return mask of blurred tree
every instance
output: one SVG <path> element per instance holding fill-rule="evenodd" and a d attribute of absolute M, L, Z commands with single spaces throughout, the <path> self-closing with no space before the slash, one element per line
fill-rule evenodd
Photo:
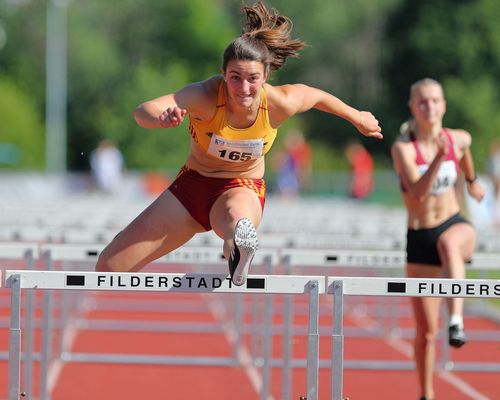
<path fill-rule="evenodd" d="M 134 0 L 125 0 L 117 3 L 111 0 L 77 2 L 71 7 L 69 63 L 70 67 L 69 130 L 69 164 L 77 169 L 85 166 L 85 160 L 80 159 L 81 152 L 88 153 L 101 137 L 112 137 L 123 152 L 129 168 L 178 168 L 183 163 L 189 141 L 187 126 L 171 130 L 159 130 L 155 132 L 147 132 L 137 127 L 131 115 L 134 108 L 141 102 L 176 90 L 192 80 L 201 80 L 219 72 L 221 53 L 228 41 L 234 34 L 224 10 L 205 0 L 172 1 L 146 0 L 138 3 Z"/>
<path fill-rule="evenodd" d="M 68 167 L 72 170 L 88 168 L 87 155 L 103 137 L 112 137 L 124 152 L 129 168 L 177 168 L 184 160 L 189 139 L 186 127 L 170 131 L 146 132 L 136 126 L 131 114 L 134 108 L 142 101 L 173 91 L 194 80 L 201 80 L 218 73 L 223 49 L 236 33 L 224 9 L 216 6 L 216 0 L 146 0 L 139 2 L 132 0 L 90 0 L 69 2 L 68 11 Z M 45 112 L 45 43 L 46 1 L 0 1 L 0 18 L 7 36 L 7 42 L 0 52 L 0 74 L 25 96 L 24 112 L 31 109 L 41 120 Z M 11 126 L 12 132 L 23 129 L 21 121 L 18 126 Z M 44 154 L 44 145 L 38 147 L 37 153 Z"/>
<path fill-rule="evenodd" d="M 44 55 L 44 35 L 39 33 L 44 32 L 44 16 L 43 12 L 45 5 L 38 2 L 11 2 L 1 1 L 0 6 L 0 24 L 4 33 L 3 45 L 0 49 L 0 122 L 0 142 L 6 163 L 0 163 L 0 168 L 44 169 L 45 154 L 43 122 L 45 82 L 43 63 Z"/>
<path fill-rule="evenodd" d="M 386 45 L 385 74 L 387 82 L 387 110 L 392 110 L 387 116 L 386 125 L 389 129 L 392 140 L 397 135 L 399 126 L 409 115 L 407 104 L 410 85 L 415 81 L 425 77 L 431 77 L 438 80 L 443 84 L 448 104 L 448 109 L 445 119 L 446 126 L 464 128 L 470 131 L 474 139 L 473 152 L 480 170 L 484 165 L 479 160 L 485 160 L 488 150 L 488 143 L 500 133 L 500 116 L 497 111 L 500 107 L 500 34 L 500 2 L 495 0 L 421 0 L 417 1 L 406 1 L 391 16 L 388 24 Z"/>
<path fill-rule="evenodd" d="M 308 43 L 299 60 L 292 59 L 271 81 L 276 84 L 299 81 L 328 90 L 354 106 L 374 111 L 381 121 L 386 139 L 382 141 L 362 141 L 370 151 L 386 156 L 400 123 L 408 116 L 406 102 L 410 83 L 424 76 L 431 76 L 443 81 L 448 99 L 447 125 L 468 128 L 475 138 L 474 152 L 477 157 L 482 157 L 489 139 L 497 134 L 499 123 L 500 36 L 498 0 L 352 0 L 348 2 L 315 0 L 265 0 L 294 21 L 294 34 Z M 218 72 L 223 48 L 239 33 L 241 24 L 240 1 L 228 0 L 121 0 L 71 1 L 68 11 L 69 102 L 68 107 L 68 158 L 70 170 L 86 168 L 88 160 L 81 153 L 88 154 L 103 137 L 112 137 L 122 150 L 130 168 L 176 168 L 183 162 L 189 141 L 185 125 L 175 130 L 144 131 L 135 125 L 130 112 L 142 101 L 174 90 L 191 81 L 200 80 Z M 42 121 L 45 111 L 45 1 L 0 1 L 0 18 L 7 39 L 0 53 L 0 75 L 4 81 L 10 81 L 23 100 L 25 109 Z M 347 122 L 311 111 L 294 119 L 308 137 L 326 148 L 340 148 L 356 134 Z M 11 131 L 23 130 L 21 118 L 15 118 Z M 43 145 L 36 151 L 43 157 Z"/>
<path fill-rule="evenodd" d="M 44 156 L 44 147 L 43 126 L 40 120 L 38 111 L 34 109 L 33 104 L 29 96 L 23 93 L 20 88 L 16 87 L 10 82 L 0 78 L 0 164 L 0 168 L 12 168 L 39 169 L 43 168 Z"/>
<path fill-rule="evenodd" d="M 267 3 L 292 19 L 294 23 L 294 34 L 304 40 L 309 45 L 302 51 L 300 60 L 291 60 L 285 68 L 277 73 L 275 83 L 295 82 L 299 81 L 326 90 L 359 109 L 368 109 L 378 116 L 383 105 L 379 99 L 383 98 L 384 83 L 381 78 L 380 64 L 382 55 L 384 26 L 387 13 L 402 1 L 400 0 L 353 0 L 348 2 L 336 0 L 326 2 L 322 0 L 310 0 L 306 2 L 297 0 L 268 0 Z M 333 118 L 323 113 L 312 111 L 303 115 L 305 135 L 316 141 L 335 148 L 341 153 L 345 144 L 358 135 L 351 125 L 339 118 Z M 369 150 L 381 153 L 385 151 L 384 142 L 360 139 Z"/>

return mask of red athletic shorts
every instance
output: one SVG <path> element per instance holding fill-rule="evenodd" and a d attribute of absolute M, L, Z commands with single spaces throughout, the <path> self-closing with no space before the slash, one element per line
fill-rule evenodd
<path fill-rule="evenodd" d="M 183 167 L 180 171 L 175 180 L 168 189 L 183 205 L 193 218 L 208 231 L 212 229 L 209 218 L 210 211 L 214 203 L 220 195 L 231 188 L 242 187 L 248 188 L 256 193 L 260 201 L 262 209 L 264 209 L 266 190 L 265 181 L 262 179 L 240 178 L 220 178 L 206 177 L 191 169 Z"/>

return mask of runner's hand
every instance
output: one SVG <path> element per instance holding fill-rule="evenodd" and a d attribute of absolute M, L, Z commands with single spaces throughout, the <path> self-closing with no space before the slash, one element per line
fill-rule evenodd
<path fill-rule="evenodd" d="M 164 128 L 168 128 L 175 127 L 179 126 L 182 122 L 187 111 L 176 106 L 172 107 L 169 107 L 161 113 L 158 118 L 160 122 L 160 126 Z"/>
<path fill-rule="evenodd" d="M 379 139 L 383 139 L 383 135 L 381 133 L 381 128 L 379 125 L 379 121 L 375 118 L 371 112 L 364 111 L 360 111 L 360 122 L 356 127 L 364 136 L 371 137 Z"/>
<path fill-rule="evenodd" d="M 440 132 L 436 139 L 437 147 L 437 157 L 441 156 L 446 156 L 448 153 L 450 145 L 450 143 L 446 135 L 443 134 L 443 132 Z"/>
<path fill-rule="evenodd" d="M 470 196 L 474 198 L 476 201 L 480 202 L 484 199 L 485 193 L 484 189 L 477 179 L 475 179 L 475 180 L 471 182 L 467 182 L 467 190 Z"/>

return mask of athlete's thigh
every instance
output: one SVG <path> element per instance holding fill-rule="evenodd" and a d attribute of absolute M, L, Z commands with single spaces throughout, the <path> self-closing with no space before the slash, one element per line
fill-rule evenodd
<path fill-rule="evenodd" d="M 113 270 L 128 271 L 137 271 L 148 263 L 177 248 L 190 239 L 195 233 L 205 231 L 191 216 L 185 208 L 171 192 L 166 190 L 122 231 L 116 237 L 106 248 L 101 256 L 102 261 L 108 263 Z"/>
<path fill-rule="evenodd" d="M 471 257 L 476 245 L 476 232 L 473 226 L 468 223 L 458 223 L 451 226 L 444 232 L 439 236 L 439 241 L 446 241 L 455 245 L 460 249 L 461 254 L 464 259 L 467 259 Z"/>
<path fill-rule="evenodd" d="M 250 189 L 242 187 L 236 187 L 228 190 L 219 196 L 212 206 L 210 213 L 210 221 L 212 228 L 217 235 L 223 239 L 227 239 L 233 236 L 235 225 L 239 219 L 246 217 L 251 219 L 255 227 L 259 226 L 262 216 L 262 209 L 260 201 L 256 193 Z"/>

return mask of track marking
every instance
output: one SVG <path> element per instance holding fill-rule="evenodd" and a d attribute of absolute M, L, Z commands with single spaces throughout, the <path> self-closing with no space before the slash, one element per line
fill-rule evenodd
<path fill-rule="evenodd" d="M 223 302 L 219 299 L 214 300 L 215 296 L 209 296 L 203 295 L 208 299 L 207 304 L 214 317 L 221 321 L 223 328 L 225 337 L 232 346 L 236 348 L 237 338 L 238 334 L 233 322 L 227 317 L 226 310 Z M 251 356 L 247 346 L 241 345 L 241 347 L 237 348 L 237 354 L 239 362 L 241 363 L 253 387 L 258 395 L 262 392 L 263 383 L 261 374 L 258 371 L 253 364 Z M 273 396 L 269 395 L 266 400 L 274 400 Z"/>
<path fill-rule="evenodd" d="M 51 361 L 47 373 L 47 390 L 49 394 L 52 393 L 66 363 L 65 361 L 59 358 L 56 360 Z M 62 353 L 69 351 L 72 347 L 79 332 L 76 322 L 74 318 L 70 318 L 68 325 L 64 329 L 62 333 L 63 337 L 62 342 Z M 86 298 L 81 301 L 84 305 L 81 310 L 83 316 L 91 308 L 89 298 Z"/>
<path fill-rule="evenodd" d="M 451 373 L 448 371 L 439 371 L 438 374 L 441 378 L 457 388 L 462 392 L 467 395 L 472 399 L 477 400 L 492 400 L 488 397 L 479 392 L 463 380 L 456 375 Z"/>
<path fill-rule="evenodd" d="M 492 400 L 475 389 L 465 381 L 449 371 L 436 371 L 438 376 L 462 393 L 474 400 Z M 410 359 L 413 359 L 413 346 L 404 340 L 396 337 L 393 337 L 389 339 L 383 339 L 386 343 L 394 349 Z M 377 325 L 376 321 L 366 313 L 356 312 L 351 318 L 361 327 L 366 329 Z"/>

